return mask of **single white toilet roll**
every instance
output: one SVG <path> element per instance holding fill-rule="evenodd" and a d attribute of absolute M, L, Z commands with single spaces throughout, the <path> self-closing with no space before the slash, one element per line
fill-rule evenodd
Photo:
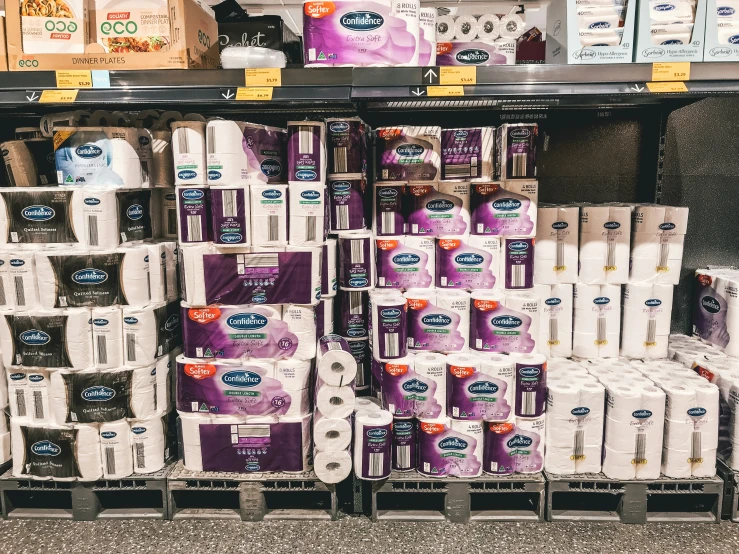
<path fill-rule="evenodd" d="M 314 470 L 318 478 L 323 482 L 329 484 L 333 484 L 340 483 L 351 474 L 352 466 L 352 456 L 346 449 L 339 451 L 316 451 L 314 457 Z"/>
<path fill-rule="evenodd" d="M 349 419 L 322 418 L 313 425 L 313 439 L 316 448 L 323 452 L 335 452 L 347 450 L 351 444 L 352 436 L 352 428 Z"/>
<path fill-rule="evenodd" d="M 318 354 L 316 362 L 317 372 L 317 376 L 326 384 L 337 387 L 351 384 L 355 379 L 357 372 L 357 363 L 346 340 L 338 335 L 333 334 L 321 337 L 318 342 Z"/>
<path fill-rule="evenodd" d="M 344 386 L 339 387 L 335 386 L 326 385 L 318 388 L 316 396 L 316 409 L 325 417 L 338 419 L 345 418 L 352 414 L 354 410 L 355 398 L 354 390 L 350 387 Z"/>

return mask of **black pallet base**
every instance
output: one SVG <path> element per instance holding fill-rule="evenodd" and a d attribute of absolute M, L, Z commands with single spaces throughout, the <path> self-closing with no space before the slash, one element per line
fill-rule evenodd
<path fill-rule="evenodd" d="M 414 472 L 393 472 L 388 479 L 374 482 L 365 482 L 371 489 L 371 517 L 373 521 L 395 520 L 406 521 L 447 521 L 457 523 L 464 523 L 488 521 L 544 521 L 545 480 L 541 474 L 498 476 L 485 475 L 475 478 L 453 478 L 433 479 Z"/>
<path fill-rule="evenodd" d="M 286 473 L 269 473 L 247 474 L 220 472 L 196 472 L 185 469 L 180 460 L 168 477 L 170 519 L 239 519 L 245 521 L 308 519 L 335 520 L 338 516 L 338 502 L 335 486 L 322 483 L 312 471 L 298 474 Z"/>
<path fill-rule="evenodd" d="M 722 509 L 722 518 L 739 524 L 739 472 L 731 469 L 728 465 L 721 460 L 718 460 L 717 469 L 719 476 L 724 480 L 724 493 Z"/>
<path fill-rule="evenodd" d="M 546 519 L 550 521 L 586 521 L 617 522 L 638 524 L 652 522 L 720 523 L 725 484 L 719 477 L 705 478 L 676 479 L 664 477 L 656 480 L 613 480 L 601 474 L 557 475 L 546 473 L 547 486 Z"/>
<path fill-rule="evenodd" d="M 104 479 L 92 482 L 39 480 L 15 478 L 10 470 L 0 476 L 0 499 L 2 507 L 2 518 L 7 519 L 67 519 L 79 521 L 91 521 L 99 519 L 168 519 L 167 475 L 173 466 L 169 465 L 156 473 L 135 475 L 122 479 Z"/>

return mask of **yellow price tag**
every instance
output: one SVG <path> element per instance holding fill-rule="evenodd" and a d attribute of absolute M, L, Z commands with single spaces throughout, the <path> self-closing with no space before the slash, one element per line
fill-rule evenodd
<path fill-rule="evenodd" d="M 690 81 L 690 62 L 674 62 L 672 63 L 654 63 L 652 71 L 652 81 Z"/>
<path fill-rule="evenodd" d="M 72 71 L 62 70 L 56 70 L 56 78 L 57 88 L 65 88 L 69 89 L 74 88 L 78 89 L 83 88 L 93 88 L 92 78 L 90 70 L 76 70 Z"/>
<path fill-rule="evenodd" d="M 245 69 L 245 84 L 250 87 L 255 86 L 260 86 L 281 87 L 281 70 L 278 68 L 265 68 L 263 69 Z"/>
<path fill-rule="evenodd" d="M 240 101 L 272 101 L 273 88 L 271 87 L 238 87 L 235 100 Z"/>
<path fill-rule="evenodd" d="M 427 86 L 427 96 L 464 96 L 464 90 L 462 86 Z"/>
<path fill-rule="evenodd" d="M 43 90 L 39 99 L 39 103 L 71 103 L 75 102 L 79 90 Z"/>
<path fill-rule="evenodd" d="M 441 85 L 472 85 L 476 84 L 476 67 L 441 67 L 439 81 Z"/>
<path fill-rule="evenodd" d="M 684 82 L 648 82 L 647 85 L 649 92 L 654 93 L 681 93 L 689 92 Z"/>

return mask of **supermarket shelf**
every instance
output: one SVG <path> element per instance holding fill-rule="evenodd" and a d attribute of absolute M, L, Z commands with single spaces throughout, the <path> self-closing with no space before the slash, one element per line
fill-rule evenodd
<path fill-rule="evenodd" d="M 590 521 L 632 523 L 637 524 L 651 522 L 720 523 L 724 488 L 724 481 L 718 477 L 709 478 L 675 479 L 665 477 L 655 480 L 619 480 L 611 479 L 602 474 L 560 475 L 546 473 L 547 484 L 546 521 Z"/>
<path fill-rule="evenodd" d="M 723 519 L 728 519 L 735 523 L 739 523 L 739 472 L 731 469 L 725 462 L 719 459 L 717 466 L 718 475 L 724 480 L 724 493 L 722 509 L 722 515 Z"/>
<path fill-rule="evenodd" d="M 299 473 L 263 473 L 245 474 L 221 472 L 196 472 L 185 469 L 180 460 L 168 478 L 170 519 L 239 519 L 245 521 L 305 519 L 336 520 L 338 516 L 338 502 L 335 486 L 322 483 L 313 472 Z"/>

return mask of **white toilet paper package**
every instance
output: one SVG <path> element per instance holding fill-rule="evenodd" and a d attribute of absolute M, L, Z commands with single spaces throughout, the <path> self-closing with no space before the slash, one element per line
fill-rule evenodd
<path fill-rule="evenodd" d="M 628 282 L 629 274 L 629 251 L 631 231 L 631 207 L 620 205 L 585 205 L 580 207 L 580 245 L 578 282 L 585 284 L 622 284 Z"/>
<path fill-rule="evenodd" d="M 667 357 L 668 338 L 670 330 L 673 299 L 673 285 L 647 284 L 642 285 L 631 283 L 623 287 L 621 355 L 628 358 L 654 359 Z"/>
<path fill-rule="evenodd" d="M 419 373 L 414 369 L 415 363 L 415 358 L 406 357 L 401 359 L 386 362 L 382 362 L 382 394 L 383 404 L 394 417 L 402 418 L 419 417 L 433 418 L 442 416 L 446 413 L 445 378 L 443 371 L 444 363 L 437 364 L 440 370 L 439 375 L 431 376 Z"/>
<path fill-rule="evenodd" d="M 483 471 L 495 475 L 507 475 L 515 473 L 538 473 L 544 468 L 544 447 L 546 435 L 546 423 L 544 417 L 532 418 L 517 418 L 513 421 L 500 423 L 483 422 L 484 438 Z"/>
<path fill-rule="evenodd" d="M 82 243 L 90 247 L 115 248 L 121 243 L 147 240 L 154 238 L 153 223 L 158 218 L 159 214 L 152 215 L 152 191 L 148 189 L 139 189 L 127 191 L 119 190 L 94 190 L 84 189 L 76 195 L 73 209 L 82 212 L 84 237 Z"/>
<path fill-rule="evenodd" d="M 507 421 L 511 415 L 515 397 L 515 361 L 505 356 L 487 356 L 484 360 L 478 356 L 465 354 L 456 354 L 447 356 L 446 370 L 447 415 L 455 419 L 466 420 Z"/>
<path fill-rule="evenodd" d="M 31 139 L 29 140 L 17 140 L 0 143 L 0 150 L 5 166 L 7 181 L 10 187 L 39 187 L 57 184 L 55 161 L 53 146 L 53 141 L 44 139 Z"/>
<path fill-rule="evenodd" d="M 216 244 L 228 244 L 251 245 L 250 199 L 248 186 L 241 185 L 237 187 L 214 187 L 209 190 L 210 218 L 212 226 L 212 237 Z"/>
<path fill-rule="evenodd" d="M 573 295 L 574 308 L 573 331 L 573 354 L 582 358 L 605 358 L 618 357 L 619 351 L 619 341 L 621 334 L 621 287 L 617 285 L 590 285 L 578 283 L 574 286 Z"/>
<path fill-rule="evenodd" d="M 575 283 L 577 279 L 578 266 L 579 206 L 562 206 L 540 205 L 537 213 L 536 242 L 534 272 L 534 284 L 551 285 L 559 283 Z"/>
<path fill-rule="evenodd" d="M 22 249 L 17 247 L 0 253 L 0 280 L 3 284 L 0 288 L 0 305 L 11 307 L 21 310 L 30 310 L 40 307 L 39 291 L 35 256 L 43 246 L 29 245 Z"/>
<path fill-rule="evenodd" d="M 149 301 L 149 263 L 148 250 L 144 245 L 139 247 L 123 248 L 112 251 L 54 255 L 44 252 L 36 252 L 35 257 L 41 304 L 47 308 L 124 305 L 146 305 Z"/>
<path fill-rule="evenodd" d="M 418 446 L 418 470 L 420 474 L 430 477 L 474 477 L 479 475 L 481 471 L 483 458 L 482 453 L 483 448 L 482 427 L 481 422 L 459 422 L 462 426 L 455 429 L 453 421 L 446 417 L 441 417 L 433 419 L 423 419 L 419 421 Z M 467 423 L 473 423 L 474 435 L 464 432 L 461 427 L 468 427 Z"/>
<path fill-rule="evenodd" d="M 179 300 L 178 248 L 177 242 L 159 239 L 156 243 L 146 243 L 149 254 L 150 294 L 152 303 L 157 303 Z"/>
<path fill-rule="evenodd" d="M 533 291 L 540 298 L 541 304 L 541 310 L 537 351 L 551 357 L 568 357 L 572 356 L 573 310 L 573 284 L 535 284 Z"/>
<path fill-rule="evenodd" d="M 538 186 L 537 181 L 509 181 L 503 184 L 499 183 L 483 183 L 471 185 L 471 233 L 479 235 L 518 236 L 534 236 L 536 232 L 537 220 Z"/>
<path fill-rule="evenodd" d="M 155 304 L 142 308 L 126 306 L 122 308 L 123 316 L 123 334 L 125 342 L 125 363 L 130 366 L 138 367 L 153 364 L 157 359 L 179 347 L 182 342 L 179 300 L 174 302 Z"/>
<path fill-rule="evenodd" d="M 199 308 L 183 306 L 181 316 L 185 357 L 195 358 L 265 358 L 280 359 L 293 357 L 299 345 L 299 338 L 289 330 L 287 323 L 281 320 L 273 308 L 266 306 L 225 306 L 221 305 Z"/>
<path fill-rule="evenodd" d="M 213 240 L 212 213 L 210 198 L 210 189 L 206 186 L 181 186 L 176 188 L 176 198 L 178 238 L 180 243 L 186 243 L 207 242 Z"/>
<path fill-rule="evenodd" d="M 640 205 L 635 207 L 632 213 L 632 243 L 630 261 L 630 281 L 677 285 L 679 281 L 683 254 L 683 248 L 688 220 L 688 208 L 654 205 Z"/>
<path fill-rule="evenodd" d="M 287 171 L 289 184 L 306 183 L 325 184 L 326 176 L 326 126 L 324 122 L 308 121 L 287 121 L 287 154 L 288 166 Z"/>

